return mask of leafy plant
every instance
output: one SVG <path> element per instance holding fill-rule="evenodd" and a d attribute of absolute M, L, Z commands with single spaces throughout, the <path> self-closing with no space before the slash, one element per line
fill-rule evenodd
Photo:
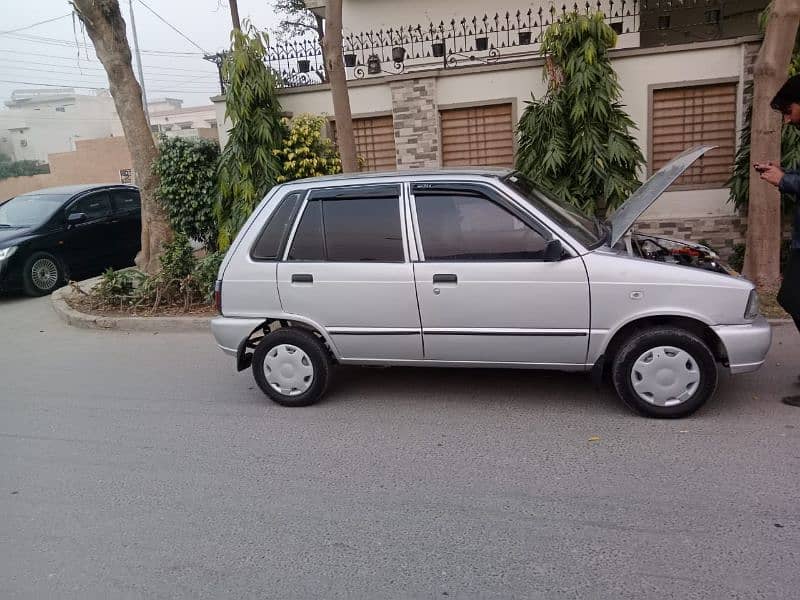
<path fill-rule="evenodd" d="M 570 12 L 562 20 L 551 25 L 543 36 L 542 51 L 546 58 L 545 78 L 549 83 L 545 97 L 528 101 L 517 128 L 519 144 L 516 167 L 538 184 L 588 212 L 602 217 L 609 210 L 621 204 L 640 185 L 636 172 L 644 163 L 644 157 L 630 132 L 636 128 L 620 102 L 621 88 L 608 56 L 608 50 L 616 46 L 616 34 L 605 22 L 601 12 L 588 16 Z"/>
<path fill-rule="evenodd" d="M 268 36 L 245 21 L 244 29 L 231 32 L 232 46 L 222 65 L 223 78 L 228 82 L 226 97 L 226 115 L 232 125 L 228 143 L 222 153 L 218 173 L 219 196 L 215 211 L 219 224 L 218 247 L 223 250 L 227 249 L 236 234 L 259 202 L 281 174 L 281 163 L 272 151 L 281 148 L 284 132 L 279 101 L 276 94 L 275 77 L 265 64 Z"/>
<path fill-rule="evenodd" d="M 168 215 L 173 230 L 200 242 L 207 248 L 212 250 L 216 248 L 218 233 L 218 228 L 214 208 L 216 202 L 217 174 L 220 153 L 218 144 L 212 141 L 203 139 L 196 140 L 162 137 L 159 144 L 159 155 L 153 166 L 154 172 L 159 176 L 160 182 L 156 190 L 157 196 Z"/>
<path fill-rule="evenodd" d="M 304 178 L 341 173 L 341 161 L 336 149 L 330 140 L 322 136 L 322 131 L 326 121 L 325 117 L 306 114 L 298 116 L 291 120 L 284 119 L 284 124 L 288 131 L 283 141 L 282 148 L 273 150 L 273 154 L 280 159 L 282 171 L 276 181 L 283 182 Z"/>
<path fill-rule="evenodd" d="M 209 306 L 212 302 L 215 282 L 224 253 L 218 252 L 212 253 L 198 260 L 195 256 L 185 235 L 178 233 L 173 241 L 164 245 L 161 261 L 161 270 L 154 274 L 148 275 L 134 269 L 118 271 L 107 270 L 88 297 L 96 308 L 111 308 L 133 311 L 146 310 L 155 311 L 160 308 L 177 309 L 187 311 L 194 307 Z"/>
<path fill-rule="evenodd" d="M 0 179 L 3 179 L 20 176 L 27 176 L 39 174 L 45 174 L 50 172 L 49 165 L 36 161 L 30 160 L 12 161 L 0 161 Z"/>
<path fill-rule="evenodd" d="M 730 188 L 729 200 L 741 213 L 746 213 L 749 201 L 749 187 L 752 168 L 751 149 L 752 97 L 753 86 L 752 82 L 746 86 L 745 93 L 751 98 L 751 102 L 746 109 L 740 133 L 740 145 L 735 157 L 733 174 L 727 184 Z M 786 168 L 797 169 L 800 165 L 800 129 L 790 125 L 784 125 L 781 134 L 781 164 Z M 789 76 L 800 74 L 800 30 L 795 40 L 795 44 L 789 67 Z M 794 198 L 782 193 L 781 203 L 784 214 L 788 213 L 794 205 Z M 762 32 L 765 30 L 771 4 L 760 15 L 760 24 Z"/>

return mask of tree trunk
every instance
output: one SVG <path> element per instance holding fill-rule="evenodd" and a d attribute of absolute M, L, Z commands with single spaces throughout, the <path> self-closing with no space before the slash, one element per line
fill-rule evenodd
<path fill-rule="evenodd" d="M 152 171 L 151 166 L 157 156 L 157 150 L 144 113 L 141 89 L 134 75 L 129 44 L 126 35 L 126 26 L 117 0 L 73 0 L 73 5 L 95 48 L 97 56 L 105 68 L 116 110 L 121 122 L 132 161 L 141 195 L 142 217 L 141 249 L 136 258 L 137 267 L 148 273 L 157 272 L 163 244 L 171 240 L 173 234 L 164 211 L 156 199 L 155 191 L 158 185 L 158 178 Z"/>
<path fill-rule="evenodd" d="M 241 28 L 240 20 L 239 16 L 237 0 L 229 0 L 232 22 L 233 29 L 240 30 Z"/>
<path fill-rule="evenodd" d="M 789 64 L 800 19 L 800 2 L 796 0 L 774 0 L 769 15 L 764 39 L 754 66 L 754 88 L 751 133 L 751 157 L 758 162 L 770 161 L 780 165 L 782 116 L 771 109 L 770 102 L 787 77 Z M 776 290 L 780 284 L 780 255 L 781 223 L 780 192 L 753 173 L 750 178 L 747 239 L 744 272 L 761 290 Z"/>
<path fill-rule="evenodd" d="M 327 26 L 323 40 L 323 53 L 331 88 L 336 126 L 338 146 L 341 157 L 343 173 L 356 172 L 358 168 L 352 119 L 346 76 L 343 59 L 342 40 L 342 0 L 329 0 L 326 9 L 326 18 Z"/>

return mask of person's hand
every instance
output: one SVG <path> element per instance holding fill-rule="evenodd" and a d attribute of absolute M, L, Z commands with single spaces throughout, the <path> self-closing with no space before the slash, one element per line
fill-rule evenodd
<path fill-rule="evenodd" d="M 775 165 L 771 162 L 765 163 L 756 163 L 755 168 L 760 174 L 760 178 L 774 186 L 778 186 L 784 174 L 784 172 L 779 166 Z"/>

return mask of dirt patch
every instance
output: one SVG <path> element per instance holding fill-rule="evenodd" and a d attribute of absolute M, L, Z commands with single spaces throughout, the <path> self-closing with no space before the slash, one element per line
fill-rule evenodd
<path fill-rule="evenodd" d="M 776 298 L 777 292 L 764 292 L 759 295 L 760 310 L 761 314 L 770 319 L 789 319 L 791 318 L 779 305 Z"/>
<path fill-rule="evenodd" d="M 147 307 L 121 307 L 117 308 L 101 306 L 92 297 L 73 292 L 66 297 L 67 304 L 73 309 L 86 314 L 90 314 L 95 316 L 114 317 L 212 317 L 218 314 L 214 307 L 208 304 L 194 305 L 188 307 L 180 306 L 162 306 L 154 310 Z"/>

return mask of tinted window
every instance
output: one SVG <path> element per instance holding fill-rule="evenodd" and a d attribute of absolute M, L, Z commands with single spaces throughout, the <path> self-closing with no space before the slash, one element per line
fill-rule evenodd
<path fill-rule="evenodd" d="M 283 199 L 270 217 L 255 245 L 252 252 L 252 258 L 260 260 L 277 260 L 294 220 L 294 216 L 301 199 L 301 194 L 293 193 Z"/>
<path fill-rule="evenodd" d="M 290 260 L 305 261 L 325 261 L 325 253 L 322 229 L 322 212 L 320 200 L 313 200 L 308 202 L 294 237 L 288 257 Z"/>
<path fill-rule="evenodd" d="M 99 193 L 90 195 L 80 199 L 70 207 L 68 214 L 79 213 L 85 213 L 89 220 L 104 217 L 110 215 L 111 211 L 111 207 L 107 193 Z"/>
<path fill-rule="evenodd" d="M 426 260 L 533 260 L 543 258 L 546 242 L 543 237 L 511 213 L 483 196 L 448 194 L 444 195 L 416 195 L 416 203 L 421 237 Z"/>
<path fill-rule="evenodd" d="M 527 200 L 532 207 L 544 214 L 586 247 L 594 246 L 601 240 L 603 233 L 593 221 L 568 202 L 560 199 L 553 194 L 539 188 L 519 173 L 515 173 L 505 178 L 504 181 Z"/>
<path fill-rule="evenodd" d="M 22 227 L 38 225 L 45 222 L 49 218 L 68 200 L 69 195 L 42 195 L 26 194 L 11 199 L 4 203 L 0 204 L 0 226 Z"/>
<path fill-rule="evenodd" d="M 326 199 L 323 204 L 325 237 L 328 260 L 340 262 L 360 262 L 365 261 L 388 262 L 404 262 L 399 206 L 399 198 L 390 198 L 340 199 Z"/>
<path fill-rule="evenodd" d="M 130 190 L 117 190 L 112 193 L 112 204 L 115 212 L 131 212 L 140 210 L 141 205 L 139 195 L 136 191 Z"/>

